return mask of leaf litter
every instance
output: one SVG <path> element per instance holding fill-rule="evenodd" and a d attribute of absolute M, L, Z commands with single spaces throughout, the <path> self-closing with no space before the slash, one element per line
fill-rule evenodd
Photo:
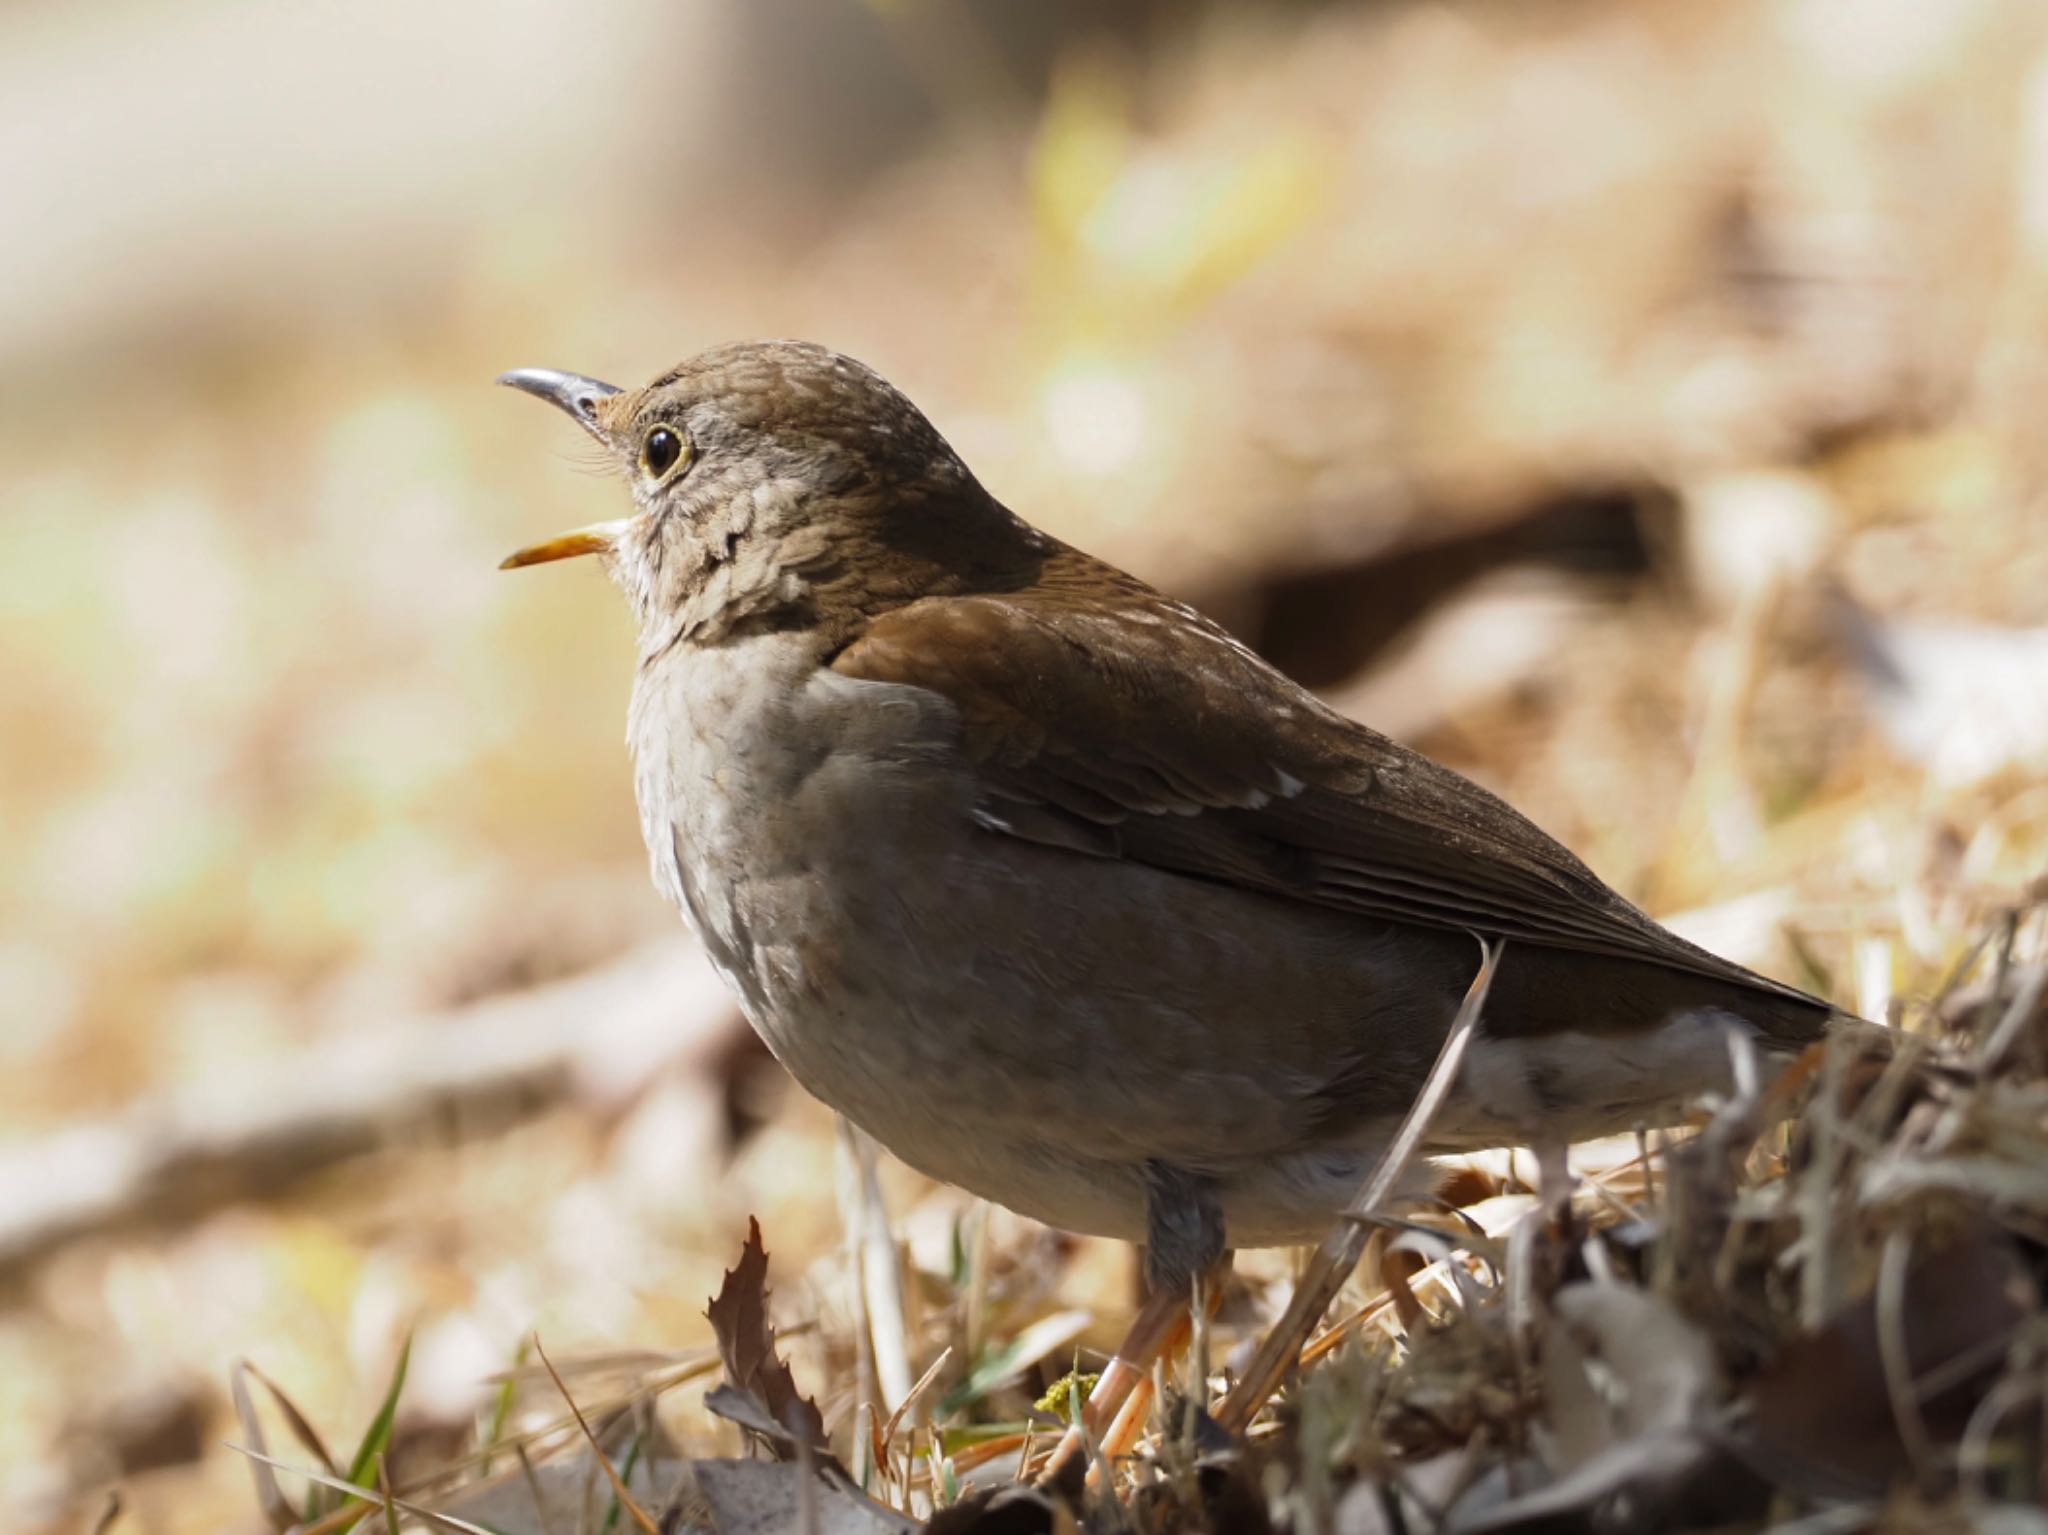
<path fill-rule="evenodd" d="M 521 1465 L 464 1487 L 378 1489 L 325 1468 L 300 1473 L 407 1528 L 483 1528 L 505 1535 L 644 1527 L 669 1530 L 941 1531 L 941 1535 L 1058 1531 L 1401 1531 L 2038 1529 L 2048 1497 L 2048 1321 L 2041 1306 L 2048 1251 L 2048 1004 L 2024 933 L 2040 931 L 2038 910 L 2001 927 L 1895 1031 L 1843 1031 L 1768 1092 L 1752 1081 L 1687 1130 L 1590 1176 L 1568 1219 L 1556 1222 L 1488 1176 L 1460 1175 L 1460 1198 L 1381 1224 L 1334 1319 L 1294 1349 L 1280 1390 L 1237 1435 L 1221 1426 L 1259 1336 L 1295 1289 L 1288 1280 L 1239 1281 L 1253 1318 L 1210 1369 L 1161 1368 L 1146 1436 L 1092 1488 L 1077 1474 L 1040 1486 L 1031 1475 L 1058 1438 L 1063 1416 L 1002 1406 L 1059 1366 L 1077 1320 L 1057 1310 L 1026 1319 L 971 1366 L 954 1347 L 966 1296 L 913 1336 L 923 1376 L 896 1413 L 843 1414 L 835 1432 L 785 1356 L 771 1313 L 767 1250 L 756 1222 L 708 1309 L 721 1377 L 702 1405 L 768 1459 L 690 1455 L 663 1425 L 655 1400 L 705 1367 L 659 1354 L 600 1355 L 582 1379 L 638 1378 L 596 1414 L 587 1436 L 506 1436 Z M 262 1442 L 253 1399 L 238 1375 L 235 1396 L 273 1527 L 297 1529 Z M 838 1458 L 859 1423 L 870 1437 L 862 1487 Z M 267 1378 L 258 1375 L 309 1448 L 320 1438 Z M 388 1440 L 395 1388 L 362 1443 Z"/>

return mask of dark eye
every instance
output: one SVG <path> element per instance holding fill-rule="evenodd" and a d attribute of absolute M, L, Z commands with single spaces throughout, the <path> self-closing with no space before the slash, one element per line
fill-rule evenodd
<path fill-rule="evenodd" d="M 643 444 L 642 465 L 652 477 L 659 478 L 667 474 L 683 456 L 683 443 L 678 434 L 665 427 L 657 427 L 648 433 Z"/>

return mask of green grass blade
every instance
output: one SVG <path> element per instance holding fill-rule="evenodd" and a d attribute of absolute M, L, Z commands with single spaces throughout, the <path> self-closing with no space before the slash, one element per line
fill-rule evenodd
<path fill-rule="evenodd" d="M 351 1461 L 345 1481 L 362 1486 L 380 1458 L 389 1449 L 394 1429 L 397 1406 L 407 1374 L 413 1335 L 408 1330 L 390 1382 L 381 1403 Z M 343 1529 L 354 1528 L 353 1523 Z"/>

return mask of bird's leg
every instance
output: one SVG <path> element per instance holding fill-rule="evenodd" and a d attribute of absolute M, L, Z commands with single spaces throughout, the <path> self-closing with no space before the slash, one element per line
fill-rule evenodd
<path fill-rule="evenodd" d="M 1530 1147 L 1537 1161 L 1539 1206 L 1553 1225 L 1562 1228 L 1569 1217 L 1572 1197 L 1578 1182 L 1570 1170 L 1567 1144 L 1560 1141 L 1538 1141 Z"/>
<path fill-rule="evenodd" d="M 1147 1164 L 1146 1299 L 1084 1406 L 1081 1423 L 1069 1429 L 1047 1462 L 1044 1477 L 1051 1478 L 1090 1441 L 1098 1443 L 1106 1456 L 1125 1452 L 1134 1438 L 1143 1413 L 1122 1411 L 1148 1382 L 1154 1360 L 1185 1345 L 1191 1299 L 1200 1291 L 1207 1306 L 1216 1304 L 1229 1263 L 1221 1208 L 1211 1180 L 1158 1162 Z"/>
<path fill-rule="evenodd" d="M 1223 1213 L 1213 1179 L 1154 1161 L 1147 1164 L 1147 1232 L 1144 1263 L 1148 1293 L 1174 1293 L 1185 1306 L 1192 1294 L 1192 1286 L 1226 1257 Z"/>

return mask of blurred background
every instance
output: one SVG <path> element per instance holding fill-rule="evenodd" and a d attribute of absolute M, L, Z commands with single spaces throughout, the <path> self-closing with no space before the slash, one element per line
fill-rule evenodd
<path fill-rule="evenodd" d="M 647 883 L 621 738 L 632 654 L 625 610 L 594 567 L 498 575 L 505 551 L 616 510 L 560 418 L 490 385 L 509 366 L 558 366 L 632 385 L 714 341 L 802 335 L 862 357 L 917 399 L 997 495 L 1027 516 L 1201 605 L 1333 702 L 1505 793 L 1646 906 L 1723 951 L 1881 1015 L 2041 879 L 2048 814 L 2048 13 L 2031 0 L 1570 0 L 1232 5 L 1058 0 L 618 0 L 618 4 L 15 0 L 0 9 L 0 1109 L 0 1505 L 15 1528 L 79 1528 L 118 1481 L 137 1531 L 258 1527 L 225 1386 L 232 1360 L 251 1358 L 345 1448 L 374 1410 L 408 1330 L 416 1337 L 397 1452 L 461 1442 L 532 1328 L 558 1353 L 701 1346 L 704 1302 L 758 1212 L 791 1315 L 831 1314 L 845 1286 L 848 1162 L 827 1116 L 780 1081 Z M 1079 1308 L 1048 1354 L 1129 1300 L 1129 1255 L 992 1218 L 994 1331 Z M 916 1308 L 981 1217 L 885 1162 L 880 1176 Z M 802 1367 L 844 1399 L 821 1345 Z"/>

